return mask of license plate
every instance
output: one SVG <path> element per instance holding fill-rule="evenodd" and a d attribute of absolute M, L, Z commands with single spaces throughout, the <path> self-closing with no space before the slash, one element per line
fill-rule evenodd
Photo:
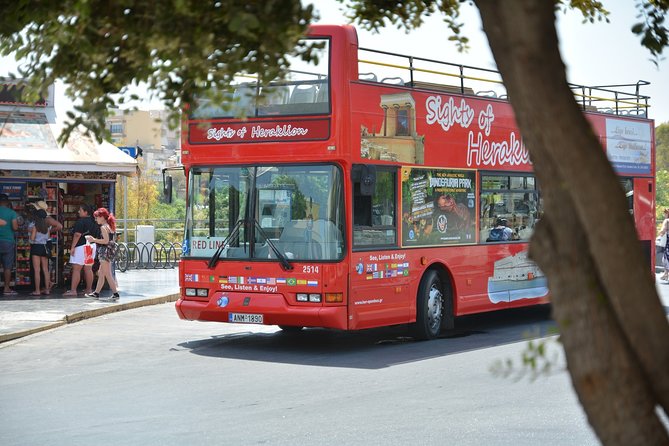
<path fill-rule="evenodd" d="M 263 315 L 261 314 L 232 313 L 229 313 L 229 322 L 234 323 L 263 324 Z"/>

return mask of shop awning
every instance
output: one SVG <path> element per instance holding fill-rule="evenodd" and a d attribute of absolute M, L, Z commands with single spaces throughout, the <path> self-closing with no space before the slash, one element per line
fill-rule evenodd
<path fill-rule="evenodd" d="M 32 170 L 94 172 L 112 172 L 127 175 L 135 175 L 137 168 L 137 161 L 107 141 L 100 143 L 78 131 L 73 132 L 66 144 L 62 145 L 56 141 L 62 127 L 47 120 L 46 114 L 37 112 L 20 112 L 0 111 L 0 170 Z"/>

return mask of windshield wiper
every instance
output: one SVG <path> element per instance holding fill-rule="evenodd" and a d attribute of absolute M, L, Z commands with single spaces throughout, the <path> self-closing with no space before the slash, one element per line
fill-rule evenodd
<path fill-rule="evenodd" d="M 287 259 L 284 254 L 281 253 L 276 246 L 271 240 L 255 218 L 253 219 L 255 226 L 258 229 L 259 233 L 263 236 L 274 253 L 279 261 L 283 269 L 287 271 L 293 270 L 293 267 Z"/>
<path fill-rule="evenodd" d="M 231 239 L 238 234 L 241 227 L 245 220 L 241 219 L 237 221 L 237 222 L 228 236 L 224 239 L 223 243 L 219 246 L 214 254 L 211 258 L 208 263 L 208 268 L 210 269 L 214 267 L 219 259 L 222 252 L 228 244 Z"/>

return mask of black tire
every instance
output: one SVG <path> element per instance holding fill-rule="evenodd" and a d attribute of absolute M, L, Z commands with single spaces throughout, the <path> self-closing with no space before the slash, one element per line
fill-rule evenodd
<path fill-rule="evenodd" d="M 413 328 L 415 339 L 424 340 L 434 339 L 440 334 L 443 322 L 446 302 L 444 290 L 444 286 L 437 271 L 433 270 L 429 270 L 424 275 L 419 286 L 416 305 L 416 321 Z"/>
<path fill-rule="evenodd" d="M 296 333 L 300 332 L 303 328 L 302 326 L 293 326 L 279 325 L 279 327 L 283 332 L 288 333 Z"/>

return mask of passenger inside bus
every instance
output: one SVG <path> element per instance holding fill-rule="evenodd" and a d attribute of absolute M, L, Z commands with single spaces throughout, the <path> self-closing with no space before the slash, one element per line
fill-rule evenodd
<path fill-rule="evenodd" d="M 486 241 L 489 242 L 508 241 L 514 239 L 514 231 L 508 227 L 508 221 L 502 218 L 498 218 L 496 222 L 495 227 L 490 230 L 488 237 Z"/>

